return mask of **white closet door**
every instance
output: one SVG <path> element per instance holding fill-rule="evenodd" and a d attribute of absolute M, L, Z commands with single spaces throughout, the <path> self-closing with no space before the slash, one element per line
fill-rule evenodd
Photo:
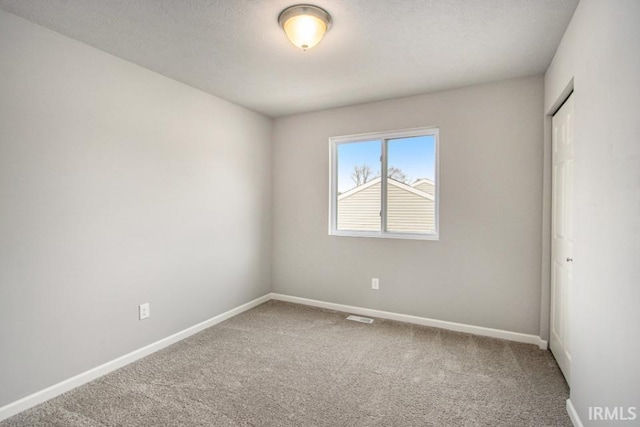
<path fill-rule="evenodd" d="M 574 150 L 573 116 L 574 118 L 573 96 L 570 96 L 564 104 L 553 117 L 552 122 L 553 133 L 552 138 L 552 263 L 551 291 L 550 347 L 567 381 L 571 386 L 571 336 L 568 324 L 568 318 L 571 307 L 570 297 L 572 284 L 573 222 L 573 184 Z"/>

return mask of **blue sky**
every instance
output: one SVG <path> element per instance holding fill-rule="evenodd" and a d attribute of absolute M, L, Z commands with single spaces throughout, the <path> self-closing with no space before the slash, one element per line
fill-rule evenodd
<path fill-rule="evenodd" d="M 388 140 L 388 167 L 397 167 L 413 180 L 424 178 L 435 179 L 435 136 L 429 135 L 417 137 L 394 139 Z M 355 184 L 351 177 L 354 167 L 366 164 L 374 171 L 374 175 L 379 175 L 381 167 L 380 158 L 382 145 L 380 140 L 342 144 L 338 145 L 338 191 L 342 193 L 353 188 Z"/>

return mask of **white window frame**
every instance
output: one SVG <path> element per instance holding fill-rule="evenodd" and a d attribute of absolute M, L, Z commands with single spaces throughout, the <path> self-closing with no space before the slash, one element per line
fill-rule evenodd
<path fill-rule="evenodd" d="M 425 240 L 439 240 L 439 127 L 424 127 L 410 129 L 333 137 L 329 138 L 329 187 L 329 235 L 338 236 Z M 381 144 L 381 176 L 386 176 L 387 170 L 387 141 L 393 139 L 415 137 L 420 136 L 435 136 L 435 233 L 416 233 L 390 232 L 386 230 L 386 224 L 387 206 L 386 202 L 387 194 L 387 179 L 381 179 L 381 231 L 340 230 L 337 227 L 337 209 L 338 187 L 337 171 L 338 151 L 338 145 L 379 140 Z"/>

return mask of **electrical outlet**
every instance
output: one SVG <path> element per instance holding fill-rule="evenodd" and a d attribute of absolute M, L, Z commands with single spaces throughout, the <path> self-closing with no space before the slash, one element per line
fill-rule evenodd
<path fill-rule="evenodd" d="M 374 290 L 378 290 L 379 288 L 379 279 L 377 278 L 372 278 L 371 283 L 371 288 Z"/>
<path fill-rule="evenodd" d="M 139 319 L 142 320 L 146 319 L 150 317 L 150 305 L 149 303 L 146 303 L 139 305 Z"/>

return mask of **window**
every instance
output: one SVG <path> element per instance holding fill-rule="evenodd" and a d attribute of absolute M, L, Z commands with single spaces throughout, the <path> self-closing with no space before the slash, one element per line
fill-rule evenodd
<path fill-rule="evenodd" d="M 330 216 L 329 235 L 438 240 L 438 128 L 423 128 L 408 130 L 330 138 Z M 383 171 L 387 179 L 382 179 Z"/>

